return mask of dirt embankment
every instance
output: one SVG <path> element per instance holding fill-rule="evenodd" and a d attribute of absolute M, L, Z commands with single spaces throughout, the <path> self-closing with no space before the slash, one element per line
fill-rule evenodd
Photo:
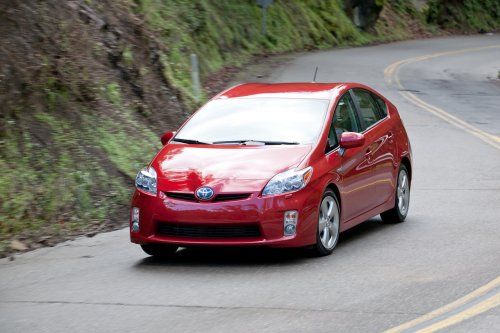
<path fill-rule="evenodd" d="M 128 215 L 126 206 L 135 171 L 152 156 L 160 144 L 156 137 L 162 130 L 176 127 L 190 111 L 183 101 L 180 93 L 166 78 L 162 60 L 168 49 L 130 8 L 120 1 L 99 1 L 98 5 L 90 6 L 80 1 L 9 1 L 0 3 L 0 57 L 2 61 L 0 73 L 0 165 L 3 174 L 0 178 L 0 253 L 8 251 L 10 247 L 21 250 L 23 246 L 10 240 L 15 238 L 29 248 L 52 244 L 68 237 L 84 233 L 89 234 L 122 226 Z"/>

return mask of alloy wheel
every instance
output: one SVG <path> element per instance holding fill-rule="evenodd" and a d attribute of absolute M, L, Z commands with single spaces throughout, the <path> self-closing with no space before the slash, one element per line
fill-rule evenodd
<path fill-rule="evenodd" d="M 399 174 L 398 181 L 397 195 L 398 199 L 398 208 L 401 215 L 405 216 L 408 210 L 409 204 L 410 191 L 408 177 L 407 173 L 405 170 L 401 170 Z"/>
<path fill-rule="evenodd" d="M 332 196 L 327 196 L 323 198 L 321 203 L 319 215 L 318 230 L 319 237 L 323 246 L 328 250 L 332 249 L 335 245 L 337 241 L 339 234 L 339 223 L 340 219 L 338 206 L 336 201 Z"/>

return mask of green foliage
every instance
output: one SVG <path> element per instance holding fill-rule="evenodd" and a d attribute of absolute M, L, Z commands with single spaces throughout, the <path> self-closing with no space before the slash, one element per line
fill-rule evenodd
<path fill-rule="evenodd" d="M 391 8 L 393 8 L 396 12 L 409 14 L 415 17 L 420 15 L 420 13 L 412 3 L 411 1 L 403 0 L 388 0 L 390 3 Z"/>
<path fill-rule="evenodd" d="M 48 110 L 34 113 L 33 119 L 36 123 L 36 131 L 42 131 L 34 137 L 43 137 L 44 143 L 36 142 L 28 126 L 19 124 L 13 119 L 8 119 L 2 137 L 0 156 L 0 167 L 3 171 L 0 175 L 0 247 L 5 248 L 6 240 L 15 235 L 37 239 L 41 235 L 78 234 L 81 230 L 85 231 L 93 223 L 101 223 L 116 209 L 116 205 L 125 206 L 130 197 L 132 188 L 130 184 L 135 176 L 136 171 L 145 165 L 159 147 L 158 139 L 151 130 L 143 128 L 123 104 L 118 83 L 109 83 L 102 88 L 103 95 L 113 106 L 119 108 L 118 119 L 112 119 L 108 116 L 91 114 L 86 110 L 81 110 L 78 125 L 55 114 L 55 107 L 67 108 L 67 93 L 45 88 Z M 110 173 L 110 169 L 118 170 L 122 175 Z M 129 181 L 123 182 L 125 176 Z"/>
<path fill-rule="evenodd" d="M 124 62 L 127 66 L 131 66 L 133 63 L 134 59 L 132 50 L 130 46 L 126 46 L 122 53 L 122 58 Z"/>
<path fill-rule="evenodd" d="M 75 228 L 75 222 L 103 219 L 115 200 L 123 203 L 127 198 L 120 181 L 108 174 L 98 159 L 86 152 L 78 143 L 86 137 L 77 131 L 65 121 L 48 113 L 36 113 L 35 118 L 52 133 L 47 139 L 52 142 L 46 147 L 34 143 L 27 133 L 22 135 L 7 129 L 7 144 L 0 159 L 0 166 L 3 170 L 0 180 L 0 200 L 1 204 L 0 215 L 0 235 L 4 238 L 8 235 L 16 234 L 28 231 L 43 231 L 42 234 L 55 234 L 59 229 Z M 94 194 L 105 192 L 105 195 L 94 196 Z"/>
<path fill-rule="evenodd" d="M 374 29 L 377 40 L 385 42 L 432 35 L 432 33 L 438 32 L 425 21 L 425 15 L 414 6 L 413 2 L 405 0 L 386 0 L 383 11 L 375 25 Z"/>
<path fill-rule="evenodd" d="M 111 103 L 116 106 L 117 106 L 121 105 L 122 101 L 120 86 L 116 83 L 110 83 L 101 88 L 105 98 Z"/>
<path fill-rule="evenodd" d="M 205 0 L 196 1 L 162 0 L 136 0 L 137 6 L 136 10 L 157 33 L 164 44 L 168 46 L 168 53 L 163 55 L 164 75 L 187 99 L 192 99 L 189 56 L 192 52 L 198 55 L 203 78 L 225 66 L 241 65 L 254 55 L 285 52 L 304 49 L 327 48 L 344 45 L 357 45 L 369 42 L 371 39 L 360 32 L 345 14 L 339 1 L 316 0 L 302 1 L 277 0 L 268 8 L 267 19 L 267 35 L 261 34 L 261 9 L 252 1 L 227 1 Z"/>
<path fill-rule="evenodd" d="M 436 24 L 445 29 L 470 32 L 481 32 L 495 30 L 500 28 L 500 1 L 496 0 L 471 0 L 451 1 L 452 0 L 443 1 L 433 0 L 428 3 L 427 18 L 428 22 Z"/>

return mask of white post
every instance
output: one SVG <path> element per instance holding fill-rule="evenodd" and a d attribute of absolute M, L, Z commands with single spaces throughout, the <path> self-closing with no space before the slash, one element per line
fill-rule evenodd
<path fill-rule="evenodd" d="M 201 98 L 201 90 L 199 72 L 199 66 L 197 56 L 197 55 L 193 53 L 190 55 L 191 63 L 191 69 L 192 87 L 195 99 L 196 102 L 200 102 Z"/>

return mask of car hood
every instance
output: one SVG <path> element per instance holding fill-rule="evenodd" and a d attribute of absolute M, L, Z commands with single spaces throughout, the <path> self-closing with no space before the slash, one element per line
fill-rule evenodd
<path fill-rule="evenodd" d="M 271 178 L 278 173 L 297 166 L 311 149 L 311 145 L 249 146 L 219 145 L 210 146 L 177 144 L 167 144 L 154 159 L 152 165 L 158 173 L 158 187 L 160 191 L 194 192 L 199 186 L 212 186 L 216 192 L 233 192 L 260 191 Z"/>

